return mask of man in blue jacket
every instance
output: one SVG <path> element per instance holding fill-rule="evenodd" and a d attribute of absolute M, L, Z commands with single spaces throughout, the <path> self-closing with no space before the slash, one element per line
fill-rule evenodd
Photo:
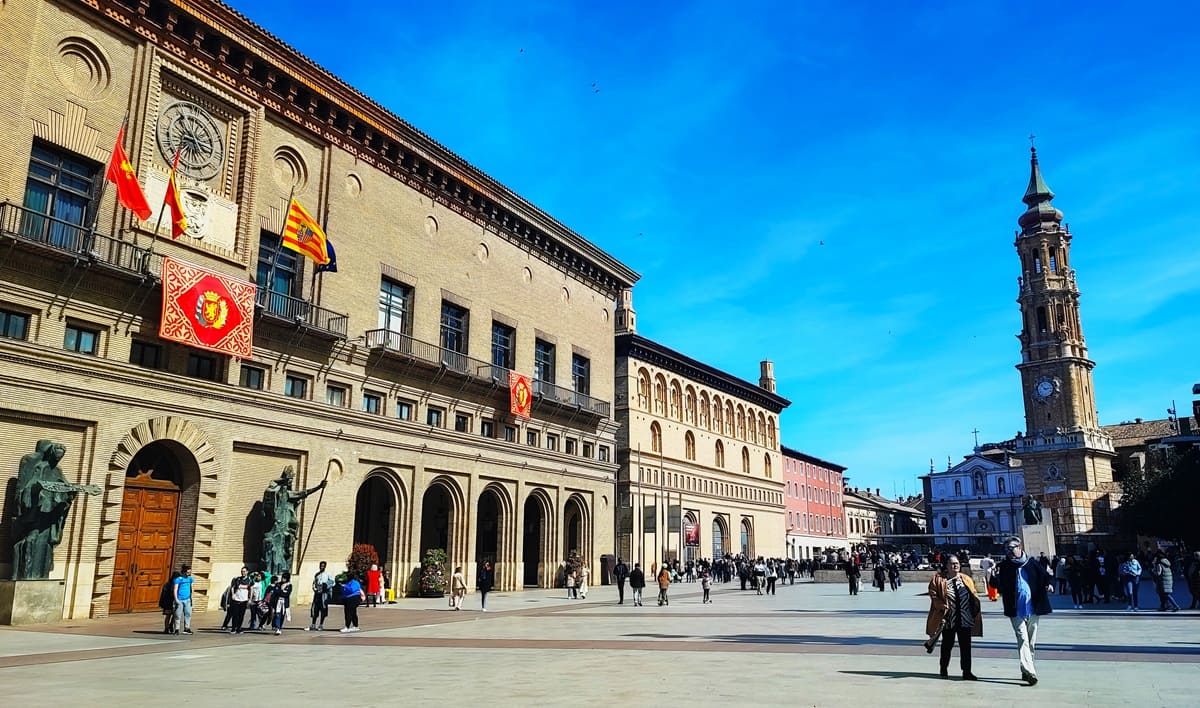
<path fill-rule="evenodd" d="M 1017 640 L 1022 679 L 1032 686 L 1038 683 L 1034 663 L 1039 617 L 1052 613 L 1048 595 L 1054 592 L 1053 581 L 1042 564 L 1024 554 L 1021 540 L 1014 537 L 1005 542 L 1006 557 L 997 567 L 996 572 L 989 581 L 989 585 L 997 589 L 1002 597 L 1004 613 L 1010 620 Z"/>

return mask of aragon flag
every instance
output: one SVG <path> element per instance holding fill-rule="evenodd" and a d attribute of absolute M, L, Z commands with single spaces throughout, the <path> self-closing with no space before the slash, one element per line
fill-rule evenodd
<path fill-rule="evenodd" d="M 318 265 L 327 265 L 331 260 L 326 236 L 319 223 L 293 198 L 290 203 L 282 236 L 282 246 L 308 257 Z"/>
<path fill-rule="evenodd" d="M 176 179 L 178 162 L 181 154 L 177 152 L 173 164 L 164 198 L 164 204 L 169 208 L 171 215 L 171 230 L 172 238 L 177 238 L 185 233 L 188 227 L 187 220 L 182 205 Z"/>
<path fill-rule="evenodd" d="M 106 179 L 116 186 L 118 203 L 136 214 L 140 220 L 147 221 L 152 213 L 145 195 L 130 163 L 123 147 L 124 133 L 124 125 L 118 132 L 115 146 L 106 173 Z"/>

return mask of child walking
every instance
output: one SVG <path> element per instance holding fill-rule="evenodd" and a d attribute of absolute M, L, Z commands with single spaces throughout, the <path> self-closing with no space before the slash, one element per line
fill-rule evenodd
<path fill-rule="evenodd" d="M 711 578 L 709 573 L 707 570 L 702 573 L 701 580 L 701 584 L 703 592 L 703 599 L 702 604 L 706 604 L 711 603 L 710 593 L 711 585 Z"/>

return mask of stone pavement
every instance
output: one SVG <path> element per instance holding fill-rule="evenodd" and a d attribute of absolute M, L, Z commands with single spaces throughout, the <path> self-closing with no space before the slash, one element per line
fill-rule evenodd
<path fill-rule="evenodd" d="M 922 585 L 906 584 L 897 593 L 869 590 L 850 598 L 841 584 L 783 585 L 773 597 L 738 591 L 736 583 L 715 587 L 713 604 L 701 605 L 698 583 L 672 586 L 670 607 L 657 607 L 649 591 L 645 607 L 615 605 L 615 587 L 593 587 L 586 600 L 566 600 L 563 591 L 538 590 L 489 596 L 489 613 L 479 612 L 477 595 L 468 596 L 464 611 L 449 611 L 444 600 L 415 599 L 359 612 L 364 631 L 354 634 L 301 632 L 303 607 L 282 637 L 252 633 L 237 637 L 215 631 L 223 615 L 214 612 L 195 617 L 195 636 L 162 636 L 160 615 L 131 615 L 33 628 L 0 629 L 0 677 L 5 705 L 140 706 L 173 702 L 190 706 L 291 705 L 359 706 L 411 704 L 593 706 L 602 701 L 629 705 L 656 700 L 690 706 L 828 706 L 875 700 L 887 706 L 944 704 L 1002 706 L 1056 705 L 1196 706 L 1200 687 L 1200 612 L 1126 614 L 1117 604 L 1076 611 L 1055 597 L 1056 611 L 1041 627 L 1036 688 L 1021 683 L 1011 630 L 997 603 L 984 602 L 986 635 L 975 643 L 974 684 L 957 679 L 957 651 L 948 681 L 937 677 L 937 659 L 920 646 L 928 602 Z M 1149 592 L 1143 604 L 1156 607 Z"/>

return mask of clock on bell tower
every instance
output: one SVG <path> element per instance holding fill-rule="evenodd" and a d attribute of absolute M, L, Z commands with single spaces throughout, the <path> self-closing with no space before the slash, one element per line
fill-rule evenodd
<path fill-rule="evenodd" d="M 1026 487 L 1032 495 L 1065 490 L 1092 490 L 1112 480 L 1112 460 L 1115 456 L 1111 438 L 1103 432 L 1097 419 L 1092 373 L 1095 363 L 1089 359 L 1079 313 L 1080 295 L 1070 258 L 1071 234 L 1063 222 L 1063 213 L 1050 204 L 1054 196 L 1041 175 L 1036 148 L 1031 148 L 1031 176 L 1023 200 L 1028 209 L 1019 217 L 1015 245 L 1021 264 L 1018 301 L 1022 315 L 1021 344 L 1021 363 L 1016 366 L 1021 375 L 1027 430 L 1019 442 L 1020 456 L 1025 469 Z"/>

